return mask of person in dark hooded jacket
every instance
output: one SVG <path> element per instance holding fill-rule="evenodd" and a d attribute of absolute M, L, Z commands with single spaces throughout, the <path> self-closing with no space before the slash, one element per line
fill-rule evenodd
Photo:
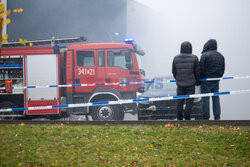
<path fill-rule="evenodd" d="M 195 87 L 196 83 L 197 85 L 199 84 L 200 76 L 200 68 L 199 61 L 197 56 L 192 54 L 192 46 L 190 42 L 186 41 L 181 44 L 181 48 L 180 52 L 182 52 L 174 58 L 172 66 L 172 71 L 173 75 L 176 80 L 177 88 L 177 95 L 185 95 L 194 94 L 195 92 Z M 191 118 L 190 116 L 193 104 L 193 98 L 188 98 L 190 99 L 186 99 L 186 106 L 185 110 L 184 115 L 185 120 L 190 120 Z M 179 120 L 183 120 L 183 109 L 184 99 L 178 99 L 177 110 L 177 119 Z"/>
<path fill-rule="evenodd" d="M 224 56 L 220 53 L 217 50 L 217 41 L 214 39 L 209 39 L 205 44 L 203 48 L 202 55 L 200 61 L 201 74 L 201 78 L 218 78 L 223 76 L 225 69 L 225 63 Z M 218 92 L 219 90 L 219 80 L 217 81 L 205 81 L 201 82 L 201 93 L 211 93 Z M 214 119 L 216 120 L 220 120 L 221 111 L 220 106 L 219 96 L 212 96 L 213 104 L 213 111 Z M 209 101 L 209 97 L 204 97 L 202 98 L 203 106 L 203 119 L 208 120 L 209 120 L 210 116 L 209 105 L 210 107 Z"/>

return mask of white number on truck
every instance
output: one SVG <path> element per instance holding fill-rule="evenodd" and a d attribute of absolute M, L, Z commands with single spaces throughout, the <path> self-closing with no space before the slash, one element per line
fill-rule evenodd
<path fill-rule="evenodd" d="M 78 68 L 78 75 L 95 75 L 95 69 L 90 69 Z"/>

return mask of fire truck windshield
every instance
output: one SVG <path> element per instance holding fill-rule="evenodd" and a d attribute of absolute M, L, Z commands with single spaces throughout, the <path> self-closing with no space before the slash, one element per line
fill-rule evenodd
<path fill-rule="evenodd" d="M 138 64 L 139 69 L 143 69 L 142 63 L 142 59 L 140 55 L 136 54 L 136 57 Z"/>

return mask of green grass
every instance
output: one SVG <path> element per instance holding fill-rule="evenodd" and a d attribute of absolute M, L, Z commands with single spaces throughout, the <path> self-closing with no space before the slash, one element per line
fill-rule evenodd
<path fill-rule="evenodd" d="M 235 127 L 203 126 L 197 127 L 177 126 L 173 125 L 157 126 L 110 126 L 112 125 L 100 126 L 60 125 L 27 125 L 22 124 L 18 125 L 0 125 L 0 166 L 23 166 L 27 167 L 40 166 L 250 166 L 250 159 L 249 132 Z"/>

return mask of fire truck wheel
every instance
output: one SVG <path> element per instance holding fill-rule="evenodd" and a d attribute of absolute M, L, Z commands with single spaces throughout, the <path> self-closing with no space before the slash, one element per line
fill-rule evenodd
<path fill-rule="evenodd" d="M 14 112 L 12 111 L 8 112 L 1 112 L 0 115 L 0 120 L 14 120 L 14 117 L 12 116 L 11 115 L 14 115 Z M 17 108 L 16 107 L 16 105 L 14 103 L 10 102 L 3 102 L 1 103 L 0 104 L 0 109 Z M 9 117 L 1 117 L 1 115 L 10 115 Z"/>
<path fill-rule="evenodd" d="M 101 120 L 105 121 L 114 120 L 120 120 L 122 118 L 122 112 L 123 114 L 124 115 L 124 113 L 120 108 L 118 105 L 101 105 L 103 106 L 98 106 L 92 107 L 91 114 L 93 120 Z M 123 119 L 124 117 L 123 115 Z"/>

